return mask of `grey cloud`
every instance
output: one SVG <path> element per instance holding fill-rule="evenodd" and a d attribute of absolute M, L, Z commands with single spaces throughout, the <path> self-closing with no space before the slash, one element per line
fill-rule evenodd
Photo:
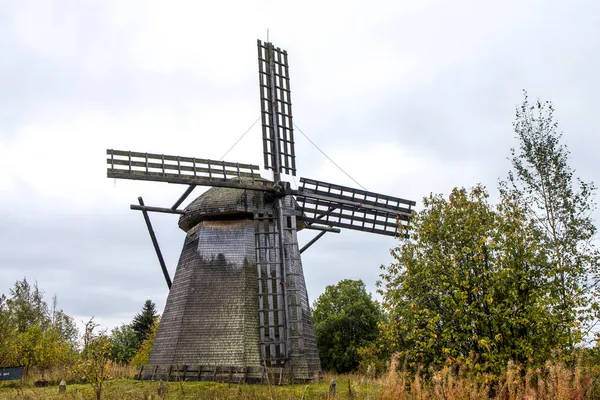
<path fill-rule="evenodd" d="M 329 155 L 341 147 L 356 149 L 356 163 L 342 166 L 349 171 L 366 168 L 360 161 L 361 149 L 376 142 L 399 144 L 417 157 L 436 160 L 441 165 L 478 169 L 477 176 L 492 189 L 506 172 L 508 151 L 514 144 L 511 125 L 515 107 L 521 100 L 521 89 L 527 89 L 532 97 L 553 100 L 576 167 L 584 178 L 598 180 L 597 138 L 594 117 L 598 108 L 600 27 L 595 19 L 600 3 L 592 1 L 556 2 L 512 2 L 492 7 L 476 1 L 436 7 L 421 15 L 394 18 L 378 23 L 380 14 L 354 15 L 361 22 L 337 20 L 335 35 L 320 37 L 293 35 L 290 52 L 295 122 Z M 56 1 L 54 5 L 77 23 L 77 51 L 65 59 L 43 55 L 16 39 L 9 30 L 11 10 L 0 12 L 0 46 L 9 57 L 0 58 L 0 147 L 22 128 L 51 112 L 64 119 L 85 109 L 103 111 L 126 118 L 131 112 L 164 108 L 186 119 L 198 112 L 189 105 L 194 101 L 227 103 L 239 101 L 258 114 L 255 59 L 240 61 L 239 88 L 210 76 L 186 72 L 158 73 L 132 65 L 126 42 L 133 32 L 113 30 L 106 6 L 70 6 Z M 14 195 L 0 197 L 0 293 L 7 293 L 15 280 L 25 277 L 37 281 L 49 295 L 56 293 L 65 311 L 82 317 L 95 315 L 105 320 L 126 322 L 139 310 L 145 298 L 152 298 L 161 310 L 167 291 L 141 215 L 128 210 L 128 203 L 115 210 L 107 206 L 96 209 L 71 208 L 50 198 L 39 198 L 35 188 L 19 186 Z M 363 279 L 372 292 L 379 275 L 379 265 L 391 262 L 389 249 L 397 244 L 395 240 L 362 233 L 345 231 L 338 235 L 328 234 L 302 256 L 311 303 L 326 286 L 344 278 Z M 370 76 L 357 76 L 343 83 L 328 77 L 372 54 L 384 62 L 391 56 L 415 56 L 420 63 L 413 77 L 386 76 L 389 85 L 351 89 Z M 151 216 L 172 276 L 183 241 L 183 233 L 176 227 L 176 219 Z M 300 175 L 329 181 L 318 173 L 323 157 L 297 132 L 297 152 Z M 400 182 L 391 194 L 419 200 L 429 193 L 416 193 L 414 188 L 435 180 L 439 171 L 421 171 L 411 181 Z M 204 133 L 181 144 L 182 151 L 192 147 L 201 158 Z M 85 65 L 95 50 L 101 73 L 94 76 Z M 448 186 L 476 184 L 458 175 Z M 206 54 L 206 63 L 221 63 L 217 54 Z M 301 245 L 315 233 L 301 233 Z M 353 42 L 362 32 L 367 36 L 364 42 Z M 428 191 L 444 191 L 447 187 L 431 186 Z M 353 27 L 360 32 L 345 36 Z M 379 74 L 375 69 L 364 74 Z"/>

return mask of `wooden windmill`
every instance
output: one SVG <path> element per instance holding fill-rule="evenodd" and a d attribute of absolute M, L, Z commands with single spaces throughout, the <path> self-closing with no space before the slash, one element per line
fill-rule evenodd
<path fill-rule="evenodd" d="M 281 174 L 296 175 L 296 166 L 287 52 L 258 40 L 259 81 L 265 170 L 273 170 L 273 181 L 260 178 L 259 166 L 195 158 L 107 149 L 108 177 L 174 183 L 190 186 L 170 208 L 146 206 L 141 198 L 130 208 L 142 211 L 170 291 L 148 364 L 140 370 L 139 377 L 149 379 L 161 377 L 206 380 L 232 380 L 255 381 L 265 379 L 265 371 L 275 371 L 293 381 L 307 381 L 321 371 L 300 254 L 328 231 L 337 232 L 342 228 L 393 236 L 405 235 L 414 202 L 399 198 L 300 177 L 300 185 L 296 191 L 281 179 Z M 148 216 L 148 211 L 180 214 L 179 225 L 187 234 L 172 284 Z M 301 250 L 298 245 L 297 232 L 300 228 L 322 231 Z M 196 186 L 212 187 L 182 210 L 180 206 Z"/>

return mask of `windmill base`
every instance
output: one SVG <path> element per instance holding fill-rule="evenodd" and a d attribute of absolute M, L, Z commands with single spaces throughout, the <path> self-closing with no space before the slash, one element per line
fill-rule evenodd
<path fill-rule="evenodd" d="M 200 365 L 196 366 L 156 365 L 143 365 L 139 370 L 135 377 L 136 380 L 168 381 L 204 381 L 228 383 L 235 383 L 274 384 L 279 385 L 283 384 L 306 383 L 311 382 L 318 383 L 322 378 L 322 372 L 316 373 L 312 379 L 308 379 L 300 377 L 293 377 L 289 368 L 275 367 L 251 367 L 229 366 L 204 366 Z"/>

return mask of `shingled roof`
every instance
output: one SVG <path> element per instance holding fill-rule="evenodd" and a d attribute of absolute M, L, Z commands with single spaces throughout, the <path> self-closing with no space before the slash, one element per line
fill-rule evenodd
<path fill-rule="evenodd" d="M 179 220 L 179 226 L 183 231 L 187 232 L 202 220 L 231 218 L 232 219 L 252 218 L 255 212 L 263 212 L 265 200 L 264 192 L 259 190 L 254 190 L 233 188 L 213 187 L 205 192 L 189 204 L 185 209 Z M 297 229 L 301 229 L 305 226 L 298 221 L 298 225 Z"/>

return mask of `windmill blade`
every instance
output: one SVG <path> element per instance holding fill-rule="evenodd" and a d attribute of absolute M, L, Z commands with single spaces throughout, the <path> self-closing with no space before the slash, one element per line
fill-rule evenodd
<path fill-rule="evenodd" d="M 164 182 L 191 185 L 214 186 L 272 191 L 272 187 L 270 183 L 261 179 L 258 165 L 234 163 L 189 157 L 176 156 L 107 149 L 107 178 L 113 178 Z"/>
<path fill-rule="evenodd" d="M 409 200 L 324 182 L 308 179 L 300 178 L 301 186 L 296 192 L 297 210 L 302 212 L 304 221 L 308 223 L 320 223 L 336 227 L 357 230 L 391 236 L 404 235 L 409 222 L 413 206 L 417 203 Z"/>
<path fill-rule="evenodd" d="M 262 128 L 263 134 L 264 167 L 279 173 L 296 175 L 291 96 L 288 62 L 286 51 L 276 47 L 271 43 L 258 40 L 259 87 L 260 91 Z"/>

